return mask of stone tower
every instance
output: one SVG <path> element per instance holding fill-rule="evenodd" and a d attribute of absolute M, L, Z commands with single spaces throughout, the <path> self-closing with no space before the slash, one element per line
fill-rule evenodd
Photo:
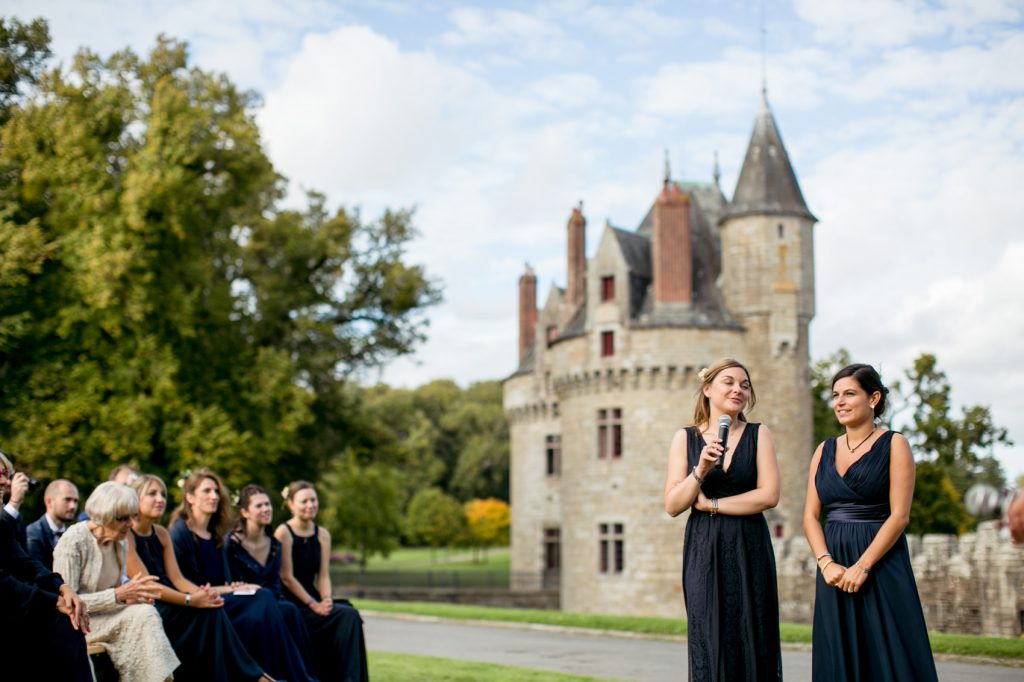
<path fill-rule="evenodd" d="M 718 185 L 717 167 L 711 184 L 673 181 L 668 170 L 643 221 L 633 231 L 605 224 L 593 257 L 586 257 L 583 207 L 572 208 L 567 227 L 567 288 L 552 287 L 541 308 L 536 308 L 536 281 L 529 270 L 520 280 L 519 367 L 504 383 L 504 403 L 510 426 L 513 587 L 531 588 L 556 582 L 565 610 L 676 616 L 683 614 L 681 587 L 683 517 L 673 520 L 664 513 L 662 495 L 668 446 L 676 430 L 690 423 L 700 369 L 721 357 L 736 357 L 749 366 L 759 399 L 750 419 L 768 423 L 776 438 L 782 475 L 782 502 L 765 515 L 775 536 L 799 533 L 807 467 L 812 447 L 807 334 L 814 307 L 812 229 L 815 220 L 804 201 L 767 101 L 760 110 L 732 202 L 726 200 Z"/>
<path fill-rule="evenodd" d="M 781 473 L 782 498 L 774 516 L 784 527 L 784 534 L 799 533 L 813 431 L 811 409 L 808 334 L 815 307 L 812 227 L 816 220 L 807 207 L 766 97 L 763 98 L 734 194 L 720 221 L 722 274 L 721 287 L 727 309 L 746 330 L 745 358 L 749 366 L 757 369 L 754 380 L 758 396 L 757 417 L 769 425 L 775 438 Z"/>

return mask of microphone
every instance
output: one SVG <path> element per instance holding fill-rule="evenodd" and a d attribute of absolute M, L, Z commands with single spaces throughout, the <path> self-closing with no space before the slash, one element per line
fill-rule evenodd
<path fill-rule="evenodd" d="M 723 454 L 719 456 L 714 468 L 722 469 L 724 464 L 725 449 L 726 451 L 729 431 L 732 419 L 729 415 L 720 415 L 718 422 L 719 428 L 718 437 L 721 442 L 723 449 Z"/>

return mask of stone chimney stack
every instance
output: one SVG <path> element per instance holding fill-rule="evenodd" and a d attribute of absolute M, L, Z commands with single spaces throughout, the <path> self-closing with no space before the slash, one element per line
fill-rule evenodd
<path fill-rule="evenodd" d="M 527 263 L 525 267 L 525 272 L 519 279 L 519 361 L 522 362 L 526 353 L 535 340 L 535 332 L 538 313 L 537 308 L 537 278 L 531 266 Z"/>
<path fill-rule="evenodd" d="M 573 209 L 567 225 L 568 237 L 568 259 L 567 282 L 565 298 L 565 312 L 567 321 L 584 301 L 586 288 L 585 230 L 586 221 L 582 213 L 582 201 L 579 206 Z"/>
<path fill-rule="evenodd" d="M 666 178 L 663 189 L 655 202 L 653 224 L 652 252 L 655 304 L 691 304 L 693 295 L 693 274 L 690 219 L 690 198 L 679 189 L 677 185 Z"/>

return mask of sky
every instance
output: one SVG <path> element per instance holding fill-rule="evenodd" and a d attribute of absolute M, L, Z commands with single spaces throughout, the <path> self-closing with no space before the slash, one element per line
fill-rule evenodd
<path fill-rule="evenodd" d="M 66 64 L 82 45 L 104 56 L 124 46 L 145 54 L 160 32 L 189 42 L 192 61 L 263 95 L 257 116 L 271 159 L 290 181 L 289 202 L 299 206 L 307 189 L 323 190 L 332 206 L 358 207 L 367 220 L 388 208 L 412 207 L 420 234 L 408 254 L 443 285 L 445 301 L 430 312 L 429 338 L 412 357 L 392 362 L 378 378 L 407 387 L 445 376 L 462 383 L 507 376 L 515 368 L 517 348 L 517 280 L 528 260 L 538 273 L 541 304 L 552 286 L 565 284 L 565 225 L 572 207 L 583 201 L 590 255 L 605 222 L 635 228 L 659 191 L 667 149 L 674 179 L 710 183 L 717 153 L 724 193 L 731 197 L 760 101 L 762 80 L 809 207 L 820 221 L 814 229 L 818 312 L 810 327 L 813 360 L 845 347 L 857 361 L 873 363 L 891 383 L 923 352 L 933 352 L 951 381 L 955 405 L 985 404 L 1018 445 L 995 450 L 1011 478 L 1024 474 L 1024 64 L 1024 3 L 1017 0 L 764 0 L 758 0 L 611 2 L 552 0 L 545 2 L 350 1 L 66 0 L 0 1 L 0 15 L 48 19 L 57 61 Z"/>

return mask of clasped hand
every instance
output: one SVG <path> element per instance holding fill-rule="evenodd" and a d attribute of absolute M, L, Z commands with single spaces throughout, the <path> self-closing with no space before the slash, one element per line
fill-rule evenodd
<path fill-rule="evenodd" d="M 74 590 L 66 584 L 62 584 L 60 588 L 56 607 L 59 612 L 69 617 L 73 628 L 80 631 L 84 634 L 90 633 L 90 620 L 87 607 Z"/>
<path fill-rule="evenodd" d="M 115 596 L 118 602 L 125 604 L 134 604 L 151 603 L 159 598 L 161 590 L 157 577 L 152 575 L 143 575 L 140 571 L 130 580 L 115 589 Z"/>
<path fill-rule="evenodd" d="M 317 615 L 325 617 L 331 614 L 333 607 L 333 601 L 327 597 L 317 602 L 312 602 L 308 607 Z"/>
<path fill-rule="evenodd" d="M 199 587 L 191 593 L 189 605 L 196 608 L 218 608 L 223 606 L 224 602 L 223 597 L 213 588 L 208 583 Z"/>

